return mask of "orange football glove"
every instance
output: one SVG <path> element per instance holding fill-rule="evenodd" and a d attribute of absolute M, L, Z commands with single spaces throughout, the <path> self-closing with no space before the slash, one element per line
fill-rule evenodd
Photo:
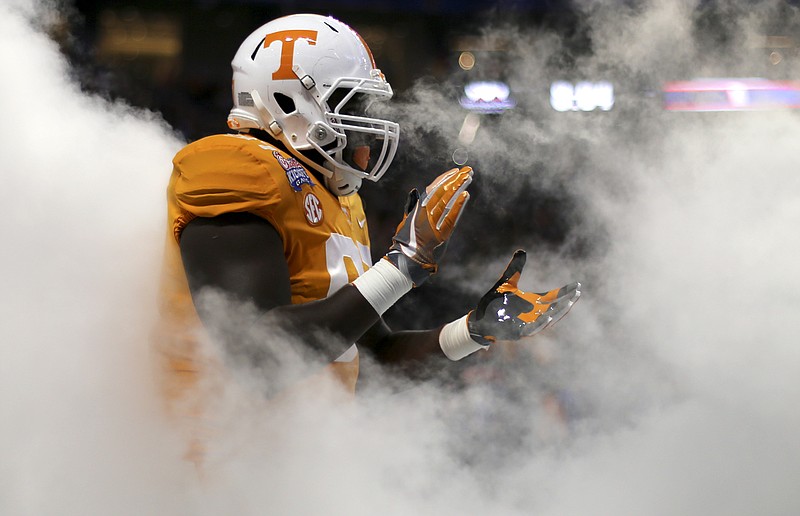
<path fill-rule="evenodd" d="M 425 190 L 421 196 L 415 188 L 409 194 L 404 217 L 398 226 L 386 258 L 417 286 L 437 271 L 439 262 L 443 256 L 449 239 L 466 203 L 469 199 L 469 194 L 466 190 L 471 182 L 473 173 L 469 166 L 459 169 L 454 168 L 437 177 Z"/>
<path fill-rule="evenodd" d="M 576 282 L 544 293 L 530 293 L 520 290 L 517 285 L 526 261 L 526 252 L 517 249 L 503 274 L 490 291 L 481 298 L 476 309 L 469 314 L 468 327 L 471 338 L 480 344 L 486 346 L 498 340 L 517 340 L 538 333 L 563 318 L 578 299 L 581 293 L 581 284 Z"/>

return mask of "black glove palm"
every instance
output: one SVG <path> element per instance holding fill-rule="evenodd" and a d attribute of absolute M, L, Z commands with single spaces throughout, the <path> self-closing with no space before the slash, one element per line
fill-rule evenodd
<path fill-rule="evenodd" d="M 519 289 L 517 285 L 526 261 L 526 252 L 517 249 L 502 276 L 491 289 L 481 298 L 476 309 L 468 315 L 468 327 L 471 338 L 480 344 L 486 346 L 497 340 L 517 340 L 538 333 L 563 318 L 580 296 L 581 283 L 574 283 L 543 293 L 528 293 Z"/>

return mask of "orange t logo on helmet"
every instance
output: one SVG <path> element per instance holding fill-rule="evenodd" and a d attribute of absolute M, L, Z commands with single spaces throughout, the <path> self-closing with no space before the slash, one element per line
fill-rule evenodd
<path fill-rule="evenodd" d="M 318 32 L 314 30 L 286 30 L 270 33 L 265 37 L 263 47 L 267 48 L 274 42 L 278 41 L 282 43 L 280 63 L 279 67 L 272 75 L 272 80 L 286 80 L 297 79 L 293 71 L 293 59 L 295 42 L 299 39 L 307 39 L 309 45 L 316 45 L 316 40 Z"/>

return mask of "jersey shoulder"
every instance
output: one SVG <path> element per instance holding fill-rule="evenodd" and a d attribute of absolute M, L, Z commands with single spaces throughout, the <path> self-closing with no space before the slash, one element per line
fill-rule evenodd
<path fill-rule="evenodd" d="M 311 180 L 301 166 L 294 171 L 295 160 L 266 142 L 246 135 L 222 134 L 207 137 L 189 144 L 176 154 L 173 160 L 173 179 L 175 199 L 185 210 L 198 216 L 214 216 L 231 211 L 259 211 L 279 203 L 286 194 L 286 189 L 298 181 Z"/>

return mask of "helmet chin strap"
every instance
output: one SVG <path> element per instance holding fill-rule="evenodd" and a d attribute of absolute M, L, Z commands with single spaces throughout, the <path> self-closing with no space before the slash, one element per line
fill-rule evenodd
<path fill-rule="evenodd" d="M 358 191 L 362 183 L 362 178 L 351 173 L 334 167 L 328 161 L 323 166 L 330 171 L 330 176 L 325 178 L 325 185 L 331 192 L 340 197 L 350 195 Z"/>
<path fill-rule="evenodd" d="M 280 125 L 272 116 L 267 109 L 260 96 L 257 90 L 252 90 L 250 94 L 252 98 L 254 106 L 257 110 L 262 119 L 264 127 L 273 137 L 278 138 L 282 132 L 282 129 Z"/>

